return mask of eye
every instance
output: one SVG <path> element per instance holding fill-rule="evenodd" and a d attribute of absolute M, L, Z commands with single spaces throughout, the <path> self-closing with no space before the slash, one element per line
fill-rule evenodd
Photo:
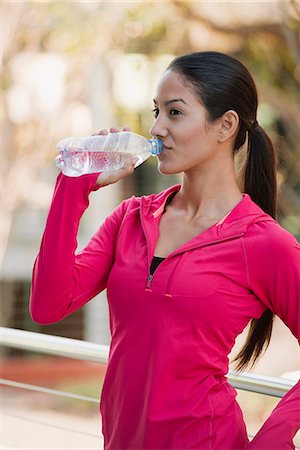
<path fill-rule="evenodd" d="M 156 117 L 157 119 L 159 112 L 158 108 L 154 108 L 152 111 L 155 119 Z"/>
<path fill-rule="evenodd" d="M 170 111 L 170 115 L 172 116 L 176 116 L 182 114 L 181 111 L 180 111 L 176 109 L 171 109 Z"/>

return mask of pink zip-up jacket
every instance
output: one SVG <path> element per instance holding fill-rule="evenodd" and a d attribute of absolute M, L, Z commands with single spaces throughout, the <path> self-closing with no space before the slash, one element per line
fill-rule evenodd
<path fill-rule="evenodd" d="M 259 318 L 268 307 L 281 318 L 295 336 L 300 337 L 300 247 L 295 238 L 256 205 L 247 194 L 224 220 L 206 230 L 170 254 L 159 266 L 153 276 L 149 276 L 149 270 L 159 232 L 159 222 L 168 197 L 181 188 L 178 184 L 159 194 L 125 200 L 105 221 L 89 242 L 85 249 L 76 254 L 78 228 L 81 217 L 89 203 L 88 197 L 90 192 L 99 188 L 95 183 L 98 173 L 72 178 L 59 174 L 40 249 L 34 266 L 30 304 L 31 317 L 38 323 L 47 324 L 59 321 L 82 306 L 106 287 L 110 314 L 111 342 L 108 366 L 101 397 L 101 407 L 105 450 L 177 449 L 226 450 L 238 449 L 275 450 L 294 449 L 293 438 L 300 425 L 300 387 L 299 383 L 284 396 L 253 440 L 249 443 L 242 413 L 235 399 L 237 393 L 225 378 L 228 371 L 228 356 L 238 336 L 252 318 Z"/>

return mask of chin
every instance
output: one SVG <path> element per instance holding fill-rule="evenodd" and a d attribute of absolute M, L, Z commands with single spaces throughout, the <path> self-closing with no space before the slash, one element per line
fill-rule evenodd
<path fill-rule="evenodd" d="M 176 167 L 173 165 L 164 163 L 164 162 L 159 161 L 158 166 L 158 172 L 164 175 L 173 175 L 181 173 L 183 171 L 182 168 Z"/>

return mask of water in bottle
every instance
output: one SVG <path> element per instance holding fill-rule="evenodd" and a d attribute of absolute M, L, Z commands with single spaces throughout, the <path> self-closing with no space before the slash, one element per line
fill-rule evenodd
<path fill-rule="evenodd" d="M 157 139 L 149 139 L 131 132 L 125 131 L 126 132 L 110 133 L 107 135 L 101 135 L 82 137 L 73 137 L 65 138 L 57 144 L 59 155 L 55 158 L 56 164 L 62 171 L 64 175 L 75 177 L 85 174 L 114 170 L 121 168 L 135 155 L 138 159 L 135 165 L 136 168 L 152 155 L 158 155 L 163 149 L 163 144 L 161 140 Z"/>

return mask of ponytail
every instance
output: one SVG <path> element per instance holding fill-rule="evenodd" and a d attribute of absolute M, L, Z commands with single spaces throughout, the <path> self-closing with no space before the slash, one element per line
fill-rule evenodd
<path fill-rule="evenodd" d="M 277 160 L 275 150 L 271 141 L 264 129 L 254 122 L 254 126 L 251 127 L 248 132 L 248 151 L 245 170 L 244 181 L 244 191 L 249 194 L 253 201 L 259 205 L 263 210 L 265 212 L 275 219 L 276 219 L 277 204 L 277 185 L 276 178 Z"/>
<path fill-rule="evenodd" d="M 277 207 L 277 188 L 276 175 L 277 159 L 275 150 L 270 139 L 262 127 L 261 128 L 256 120 L 248 130 L 248 148 L 247 157 L 244 170 L 244 192 L 248 193 L 253 201 L 261 207 L 264 211 L 275 219 Z M 248 365 L 253 367 L 262 351 L 267 349 L 270 342 L 273 324 L 274 315 L 271 310 L 267 309 L 260 318 L 251 320 L 249 332 L 245 343 L 243 347 L 235 358 L 236 366 L 236 370 L 241 371 Z"/>

